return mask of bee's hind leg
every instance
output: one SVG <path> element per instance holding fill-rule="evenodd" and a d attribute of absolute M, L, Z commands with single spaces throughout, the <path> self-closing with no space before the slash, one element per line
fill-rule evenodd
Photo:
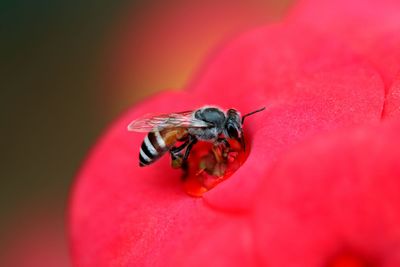
<path fill-rule="evenodd" d="M 170 152 L 171 158 L 171 164 L 172 168 L 177 169 L 181 168 L 183 163 L 183 157 L 182 153 L 175 154 L 171 153 Z"/>
<path fill-rule="evenodd" d="M 175 148 L 170 149 L 170 153 L 172 161 L 172 167 L 174 168 L 178 168 L 187 169 L 187 160 L 189 156 L 191 150 L 194 144 L 197 143 L 197 138 L 191 135 L 190 134 L 188 138 L 183 144 L 178 147 L 173 147 Z M 185 153 L 181 152 L 186 148 Z"/>
<path fill-rule="evenodd" d="M 178 147 L 174 147 L 169 150 L 170 156 L 171 154 L 171 160 L 172 160 L 171 164 L 173 168 L 181 168 L 182 166 L 184 155 L 182 152 L 185 148 L 187 148 L 191 140 L 189 135 L 189 137 L 185 142 L 179 146 Z"/>
<path fill-rule="evenodd" d="M 182 150 L 187 146 L 187 142 L 185 142 L 185 143 L 178 147 L 175 147 L 169 150 L 169 152 L 171 156 L 171 166 L 176 169 L 181 167 L 182 165 L 183 155 Z"/>
<path fill-rule="evenodd" d="M 190 152 L 194 144 L 196 144 L 198 140 L 196 140 L 198 139 L 192 136 L 189 136 L 189 142 L 186 149 L 185 153 L 183 157 L 183 161 L 184 163 L 186 162 L 188 157 L 189 157 Z"/>
<path fill-rule="evenodd" d="M 180 166 L 183 170 L 187 170 L 188 168 L 187 160 L 190 154 L 190 152 L 194 144 L 196 144 L 198 140 L 194 137 L 192 135 L 189 139 L 189 142 L 186 149 L 184 154 L 182 158 L 181 166 Z"/>

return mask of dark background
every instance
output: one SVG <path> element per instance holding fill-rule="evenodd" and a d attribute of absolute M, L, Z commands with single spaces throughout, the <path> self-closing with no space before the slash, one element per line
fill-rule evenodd
<path fill-rule="evenodd" d="M 43 261 L 47 254 L 52 254 L 58 266 L 69 266 L 60 264 L 67 259 L 64 225 L 68 193 L 75 173 L 88 150 L 109 122 L 126 108 L 157 91 L 166 88 L 182 88 L 208 51 L 217 44 L 248 28 L 278 19 L 286 10 L 289 1 L 266 0 L 238 1 L 234 6 L 228 1 L 208 1 L 194 6 L 185 1 L 107 1 L 103 0 L 67 1 L 9 1 L 0 2 L 0 98 L 1 120 L 0 237 L 0 263 L 4 260 L 8 266 L 35 266 L 35 261 Z M 27 259 L 32 258 L 27 265 L 20 261 L 21 257 Z"/>

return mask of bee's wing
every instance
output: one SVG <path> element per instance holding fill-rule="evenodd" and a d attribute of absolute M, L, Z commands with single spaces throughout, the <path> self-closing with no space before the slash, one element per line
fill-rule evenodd
<path fill-rule="evenodd" d="M 202 120 L 195 119 L 193 115 L 193 111 L 186 111 L 182 112 L 166 114 L 154 115 L 148 114 L 141 118 L 135 120 L 130 123 L 127 127 L 129 131 L 144 132 L 148 132 L 159 131 L 163 129 L 172 128 L 184 127 L 185 128 L 204 128 L 212 126 L 212 125 Z"/>

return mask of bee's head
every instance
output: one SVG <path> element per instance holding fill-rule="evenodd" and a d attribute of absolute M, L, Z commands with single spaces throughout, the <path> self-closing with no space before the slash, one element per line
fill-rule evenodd
<path fill-rule="evenodd" d="M 229 109 L 226 114 L 226 119 L 224 127 L 224 133 L 227 137 L 238 140 L 241 144 L 244 150 L 245 148 L 245 143 L 243 134 L 243 130 L 242 126 L 246 117 L 252 115 L 265 109 L 265 107 L 262 108 L 249 113 L 242 116 L 240 114 L 237 110 L 233 109 Z"/>
<path fill-rule="evenodd" d="M 224 135 L 230 138 L 240 140 L 243 134 L 242 124 L 242 120 L 240 114 L 237 110 L 233 109 L 229 109 L 226 113 L 226 119 L 224 127 Z"/>

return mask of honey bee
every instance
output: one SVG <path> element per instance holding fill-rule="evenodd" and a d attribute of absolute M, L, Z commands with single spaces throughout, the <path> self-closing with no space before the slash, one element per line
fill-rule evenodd
<path fill-rule="evenodd" d="M 265 107 L 249 113 L 243 116 L 235 109 L 229 109 L 225 112 L 220 108 L 212 106 L 205 106 L 195 110 L 156 115 L 148 115 L 133 121 L 127 127 L 128 131 L 143 132 L 148 132 L 141 145 L 139 156 L 139 167 L 147 166 L 153 163 L 169 151 L 172 161 L 173 168 L 179 168 L 184 166 L 189 156 L 192 147 L 199 141 L 205 141 L 210 142 L 216 145 L 223 144 L 229 147 L 228 138 L 234 139 L 240 142 L 245 150 L 245 142 L 243 134 L 243 124 L 246 117 L 258 112 L 263 111 Z"/>

